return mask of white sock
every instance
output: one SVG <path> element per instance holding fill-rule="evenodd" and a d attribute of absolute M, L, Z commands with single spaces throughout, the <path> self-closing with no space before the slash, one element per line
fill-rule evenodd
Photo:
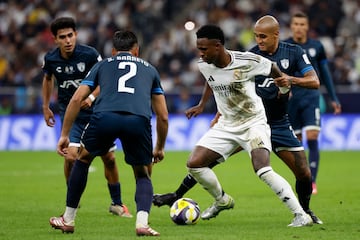
<path fill-rule="evenodd" d="M 190 168 L 188 169 L 190 174 L 195 178 L 197 182 L 201 184 L 204 189 L 206 190 L 218 201 L 223 198 L 222 197 L 222 188 L 213 170 L 207 167 L 202 167 L 204 168 Z"/>
<path fill-rule="evenodd" d="M 148 227 L 148 219 L 149 213 L 145 211 L 139 211 L 138 213 L 137 211 L 136 222 L 136 228 L 139 228 Z"/>
<path fill-rule="evenodd" d="M 75 220 L 77 209 L 77 208 L 66 207 L 65 212 L 63 216 L 64 221 L 67 223 Z"/>
<path fill-rule="evenodd" d="M 285 179 L 275 172 L 273 170 L 269 165 L 268 167 L 264 167 L 258 170 L 256 173 L 275 193 L 281 200 L 291 211 L 293 214 L 298 213 L 304 213 L 304 212 L 290 185 Z"/>

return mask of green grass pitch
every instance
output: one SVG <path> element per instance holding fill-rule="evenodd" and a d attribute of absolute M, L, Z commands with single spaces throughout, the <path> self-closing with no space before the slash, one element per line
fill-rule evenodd
<path fill-rule="evenodd" d="M 287 208 L 277 197 L 253 172 L 249 158 L 246 153 L 239 153 L 214 169 L 218 176 L 225 191 L 235 198 L 235 209 L 222 212 L 214 219 L 207 221 L 200 220 L 195 226 L 177 226 L 170 220 L 168 207 L 152 207 L 149 221 L 152 227 L 162 234 L 158 239 L 185 240 L 216 240 L 220 239 L 233 240 L 273 239 L 280 240 L 298 239 L 309 240 L 340 240 L 360 239 L 360 182 L 359 178 L 360 160 L 360 152 L 341 151 L 337 152 L 322 152 L 318 180 L 318 194 L 312 197 L 311 208 L 323 220 L 325 224 L 302 228 L 287 228 L 293 217 Z M 139 239 L 135 235 L 135 218 L 129 219 L 117 217 L 107 213 L 110 201 L 101 161 L 98 157 L 93 162 L 86 189 L 81 201 L 81 207 L 77 213 L 75 233 L 66 235 L 50 227 L 48 221 L 50 216 L 58 216 L 64 211 L 66 190 L 63 172 L 63 159 L 54 152 L 0 152 L 0 240 L 19 240 L 34 239 L 38 240 L 77 239 L 86 240 Z M 175 190 L 187 172 L 185 165 L 189 152 L 167 152 L 164 161 L 154 166 L 152 179 L 155 193 L 163 193 Z M 134 199 L 135 184 L 131 168 L 124 163 L 122 152 L 118 151 L 117 160 L 122 186 L 122 198 L 134 215 L 136 210 Z M 214 201 L 210 195 L 197 184 L 186 196 L 196 200 L 203 211 Z M 294 177 L 285 165 L 272 154 L 271 159 L 273 168 L 290 182 L 294 186 Z"/>

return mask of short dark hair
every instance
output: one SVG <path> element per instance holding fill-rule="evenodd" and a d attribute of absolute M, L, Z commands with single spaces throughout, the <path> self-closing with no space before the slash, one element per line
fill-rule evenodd
<path fill-rule="evenodd" d="M 224 33 L 221 28 L 215 25 L 205 25 L 201 27 L 196 33 L 197 38 L 201 38 L 214 39 L 219 40 L 222 44 L 223 46 L 225 43 L 225 38 Z"/>
<path fill-rule="evenodd" d="M 292 16 L 292 18 L 297 17 L 301 18 L 305 18 L 308 19 L 308 18 L 307 14 L 301 11 L 297 11 L 299 12 L 295 12 Z"/>
<path fill-rule="evenodd" d="M 75 32 L 76 30 L 76 25 L 75 20 L 71 17 L 61 17 L 56 19 L 51 23 L 50 28 L 50 29 L 53 35 L 56 36 L 58 31 L 58 30 L 68 28 L 72 28 Z"/>
<path fill-rule="evenodd" d="M 118 51 L 127 51 L 131 50 L 134 46 L 134 45 L 139 43 L 138 42 L 136 35 L 131 31 L 127 30 L 119 30 L 114 33 L 113 40 L 113 47 Z"/>

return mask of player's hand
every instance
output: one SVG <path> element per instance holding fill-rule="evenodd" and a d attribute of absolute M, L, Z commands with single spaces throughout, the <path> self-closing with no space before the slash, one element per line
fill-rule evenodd
<path fill-rule="evenodd" d="M 285 74 L 284 74 L 280 77 L 278 77 L 274 79 L 274 84 L 279 87 L 283 87 L 290 88 L 291 86 L 291 77 Z"/>
<path fill-rule="evenodd" d="M 44 108 L 43 111 L 44 119 L 47 125 L 47 126 L 52 127 L 54 127 L 55 123 L 55 118 L 53 113 L 50 108 Z"/>
<path fill-rule="evenodd" d="M 190 108 L 185 111 L 185 114 L 188 119 L 192 118 L 190 117 L 195 117 L 203 112 L 204 108 L 204 107 L 200 105 L 196 105 L 196 106 Z"/>
<path fill-rule="evenodd" d="M 57 153 L 62 156 L 66 156 L 67 152 L 68 154 L 67 148 L 70 142 L 69 138 L 66 136 L 61 136 L 58 141 L 57 146 Z"/>
<path fill-rule="evenodd" d="M 341 105 L 335 101 L 332 101 L 331 104 L 334 110 L 333 114 L 334 113 L 336 115 L 340 114 L 342 112 Z"/>
<path fill-rule="evenodd" d="M 91 102 L 90 98 L 87 98 L 81 102 L 81 109 L 87 109 L 91 107 L 92 105 L 92 100 Z"/>
<path fill-rule="evenodd" d="M 164 159 L 164 155 L 165 155 L 164 149 L 157 149 L 155 148 L 153 152 L 153 163 L 157 163 Z"/>
<path fill-rule="evenodd" d="M 217 123 L 219 118 L 220 118 L 221 115 L 218 111 L 212 120 L 211 119 L 210 127 L 212 127 Z"/>

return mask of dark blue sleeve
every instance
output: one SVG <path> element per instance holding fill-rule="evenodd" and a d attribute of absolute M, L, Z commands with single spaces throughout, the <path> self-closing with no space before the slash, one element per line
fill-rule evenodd
<path fill-rule="evenodd" d="M 52 75 L 51 69 L 49 65 L 48 56 L 48 55 L 47 53 L 44 57 L 44 60 L 42 68 L 43 72 L 49 75 Z"/>
<path fill-rule="evenodd" d="M 94 90 L 98 84 L 98 74 L 99 66 L 100 66 L 102 62 L 97 62 L 90 70 L 87 74 L 85 78 L 81 81 L 81 85 L 85 85 L 89 86 L 91 90 Z"/>
<path fill-rule="evenodd" d="M 314 69 L 308 57 L 301 47 L 297 45 L 294 45 L 294 46 L 296 49 L 296 53 L 297 65 L 298 69 L 301 73 L 303 75 L 308 72 Z"/>
<path fill-rule="evenodd" d="M 339 103 L 339 101 L 336 95 L 335 90 L 335 89 L 331 75 L 327 62 L 326 60 L 325 62 L 321 62 L 319 66 L 320 76 L 321 81 L 325 86 L 329 95 L 331 100 L 336 102 Z"/>
<path fill-rule="evenodd" d="M 160 76 L 158 72 L 155 68 L 153 68 L 154 72 L 154 78 L 155 78 L 153 83 L 152 90 L 152 94 L 164 94 L 164 92 L 160 82 Z"/>
<path fill-rule="evenodd" d="M 319 72 L 320 76 L 319 76 L 321 83 L 325 85 L 326 88 L 331 100 L 336 102 L 339 103 L 339 101 L 336 95 L 332 77 L 330 72 L 326 55 L 325 50 L 322 44 L 320 43 L 319 49 L 319 53 L 317 61 L 318 61 L 319 68 Z"/>

